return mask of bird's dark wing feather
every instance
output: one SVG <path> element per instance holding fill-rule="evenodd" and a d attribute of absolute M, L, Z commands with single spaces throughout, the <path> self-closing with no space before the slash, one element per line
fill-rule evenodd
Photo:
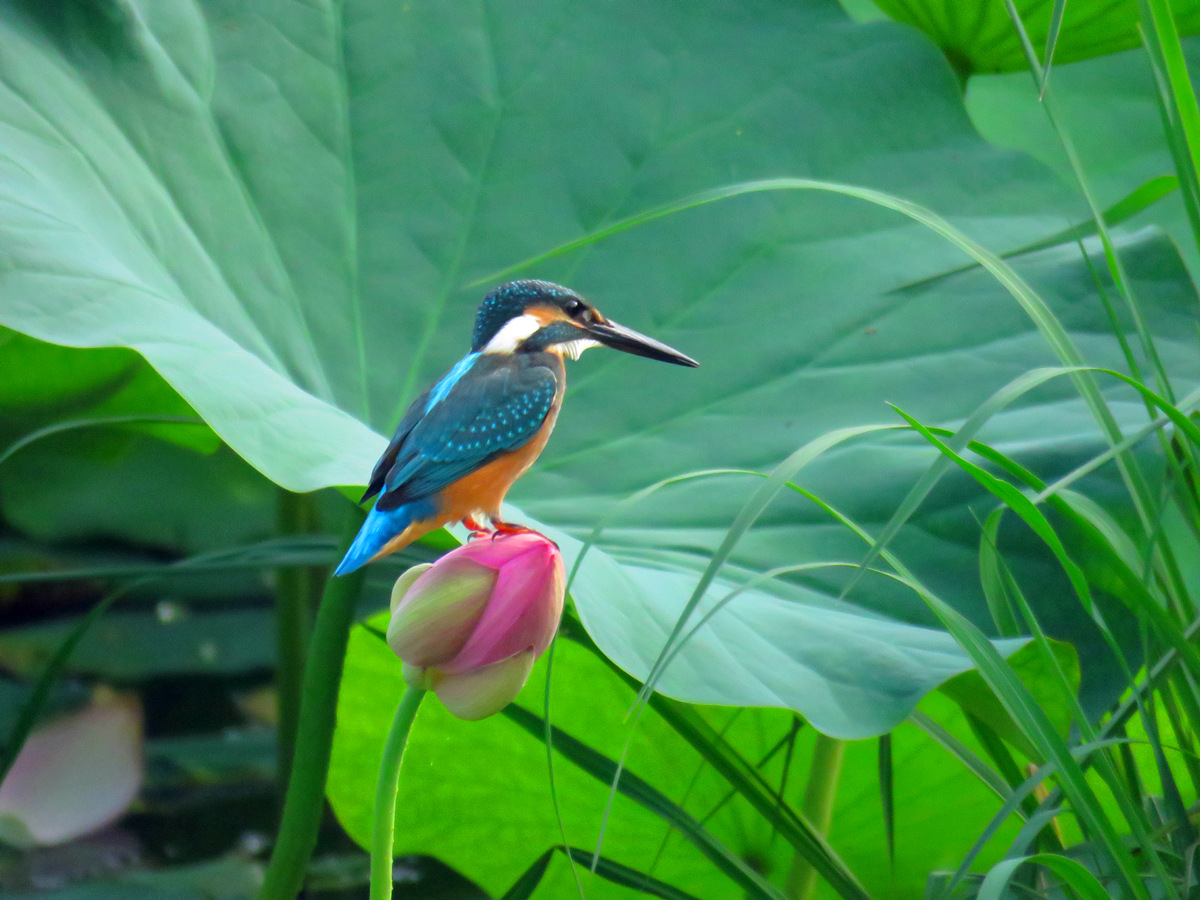
<path fill-rule="evenodd" d="M 391 459 L 379 503 L 381 509 L 390 509 L 433 493 L 509 451 L 518 448 L 535 435 L 550 412 L 558 386 L 554 370 L 542 365 L 508 356 L 492 359 L 485 354 L 458 380 L 448 394 L 425 413 L 425 404 L 415 404 L 422 414 L 401 441 Z"/>
<path fill-rule="evenodd" d="M 377 494 L 383 489 L 387 475 L 394 465 L 406 438 L 423 415 L 432 387 L 423 392 L 410 406 L 401 420 L 388 447 L 376 464 L 372 472 L 368 487 L 359 502 L 361 504 Z"/>

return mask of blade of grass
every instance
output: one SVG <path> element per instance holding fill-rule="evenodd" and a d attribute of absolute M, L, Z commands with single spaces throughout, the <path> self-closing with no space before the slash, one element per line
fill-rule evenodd
<path fill-rule="evenodd" d="M 1045 853 L 1014 859 L 1007 859 L 995 865 L 985 878 L 977 896 L 977 900 L 1000 900 L 1006 887 L 1020 866 L 1027 865 L 1038 865 L 1050 870 L 1061 878 L 1081 900 L 1111 900 L 1107 891 L 1095 876 L 1079 862 L 1071 858 L 1054 854 Z"/>
<path fill-rule="evenodd" d="M 110 427 L 128 424 L 167 424 L 207 426 L 203 419 L 192 416 L 136 414 L 114 416 L 82 418 L 56 423 L 28 433 L 8 446 L 0 455 L 0 465 L 24 448 L 46 437 L 74 430 L 101 427 Z"/>
<path fill-rule="evenodd" d="M 1180 187 L 1179 178 L 1171 173 L 1152 177 L 1103 211 L 1102 218 L 1111 227 L 1115 227 L 1147 209 Z M 1094 218 L 1064 229 L 1049 236 L 1000 254 L 1002 259 L 1011 259 L 1069 243 L 1076 243 L 1098 234 L 1098 227 Z M 892 289 L 889 293 L 900 293 L 926 287 L 953 276 L 980 267 L 979 262 L 971 262 L 942 272 L 906 283 Z"/>
<path fill-rule="evenodd" d="M 674 645 L 720 569 L 725 563 L 740 539 L 775 498 L 803 467 L 829 449 L 861 435 L 887 430 L 889 426 L 857 426 L 832 431 L 812 440 L 794 452 L 771 472 L 770 476 L 755 490 L 739 512 L 714 553 L 679 615 L 647 677 L 638 699 L 642 703 L 654 691 Z"/>
<path fill-rule="evenodd" d="M 1011 575 L 997 548 L 998 530 L 1003 510 L 999 509 L 992 511 L 981 525 L 981 532 L 979 558 L 980 579 L 986 602 L 997 632 L 1002 637 L 1013 637 L 1019 634 L 1013 597 L 1014 586 Z"/>
<path fill-rule="evenodd" d="M 1035 769 L 1012 793 L 982 831 L 953 874 L 942 883 L 942 897 L 953 897 L 955 887 L 963 881 L 983 850 L 994 837 L 1005 821 L 1033 796 L 1037 788 L 1058 771 L 1055 763 L 1048 763 Z M 1052 790 L 1047 798 L 1039 804 L 1034 817 L 1030 817 L 1027 821 L 1037 823 L 1036 827 L 1044 828 L 1053 816 L 1059 814 L 1058 803 L 1062 801 L 1063 791 L 1057 787 Z M 1100 751 L 1119 745 L 1124 739 L 1107 738 L 1099 741 L 1070 748 L 1070 752 L 1083 769 L 1088 764 L 1092 756 Z"/>
<path fill-rule="evenodd" d="M 128 593 L 131 587 L 123 587 L 108 594 L 93 606 L 79 621 L 46 662 L 30 695 L 23 705 L 0 750 L 0 783 L 6 777 L 22 747 L 43 713 L 53 687 L 61 676 L 66 665 L 78 644 L 116 600 Z"/>
<path fill-rule="evenodd" d="M 674 730 L 739 794 L 799 853 L 804 853 L 825 880 L 846 900 L 866 900 L 868 894 L 856 877 L 822 836 L 788 804 L 781 804 L 777 793 L 753 764 L 746 760 L 732 745 L 689 705 L 655 694 L 650 697 L 650 707 Z M 567 616 L 565 636 L 579 643 L 635 690 L 639 683 L 604 655 L 573 616 Z"/>
<path fill-rule="evenodd" d="M 1042 105 L 1049 121 L 1066 155 L 1077 183 L 1095 220 L 1112 280 L 1125 300 L 1141 342 L 1143 352 L 1151 367 L 1160 392 L 1173 401 L 1169 379 L 1133 291 L 1132 286 L 1109 233 L 1097 200 L 1092 191 L 1073 143 L 1055 110 L 1054 98 L 1047 92 Z M 1047 87 L 1045 73 L 1040 65 L 1013 0 L 1005 0 L 1005 5 L 1026 55 L 1028 65 L 1035 80 L 1043 90 Z M 1145 486 L 1135 479 L 1128 484 L 1131 491 L 1137 490 L 1140 495 L 1134 499 L 1146 503 Z"/>
<path fill-rule="evenodd" d="M 1054 379 L 1070 373 L 1073 369 L 1047 367 L 1029 371 L 1012 380 L 996 391 L 975 410 L 947 441 L 948 446 L 956 452 L 960 452 L 969 445 L 974 437 L 992 417 L 1031 391 Z M 939 454 L 909 491 L 879 534 L 875 544 L 870 547 L 859 564 L 864 568 L 871 566 L 924 501 L 943 476 L 953 468 L 951 458 L 943 454 Z M 857 585 L 860 577 L 856 575 L 847 582 L 838 597 L 845 599 Z"/>
<path fill-rule="evenodd" d="M 727 877 L 746 891 L 748 897 L 787 900 L 782 894 L 685 811 L 648 783 L 626 770 L 619 784 L 620 793 L 673 826 Z M 584 772 L 602 783 L 610 783 L 617 770 L 617 762 L 551 724 L 554 747 Z M 541 717 L 512 702 L 501 714 L 539 740 L 543 738 L 545 724 Z"/>
<path fill-rule="evenodd" d="M 951 450 L 925 427 L 901 410 L 896 410 L 935 446 L 1025 520 L 1057 557 L 1080 600 L 1092 615 L 1119 661 L 1124 665 L 1123 654 L 1092 601 L 1090 589 L 1082 572 L 1066 551 L 1054 530 L 1029 499 L 1012 485 L 992 475 Z M 1098 760 L 1101 774 L 1109 784 L 1127 822 L 1142 849 L 1160 877 L 1166 878 L 1166 871 L 1139 810 L 1132 805 L 1127 795 L 1121 790 L 1118 774 L 1105 756 Z M 1075 809 L 1104 844 L 1115 863 L 1122 868 L 1132 859 L 1124 845 L 1114 841 L 1116 833 L 1108 819 L 1100 811 L 1094 794 L 1075 791 L 1073 796 L 1068 783 L 1064 785 Z M 1044 732 L 1039 717 L 1049 723 L 1044 712 L 1029 696 L 1029 706 L 1037 710 L 1035 718 L 1019 719 L 997 686 L 993 685 L 998 697 L 1031 740 L 1045 753 L 1052 752 L 1058 756 L 1045 756 L 1061 763 L 1065 746 L 1057 734 Z M 1089 723 L 1076 706 L 1076 722 L 1089 738 L 1092 734 Z M 954 623 L 963 633 L 969 633 L 955 618 L 967 621 L 951 609 L 955 616 L 940 617 L 944 623 Z M 1066 686 L 1063 693 L 1068 702 L 1074 704 L 1073 692 Z M 1030 611 L 1024 610 L 1029 617 L 1028 626 L 1039 628 Z M 1080 809 L 1080 801 L 1094 804 L 1086 813 Z M 1038 629 L 1039 647 L 1046 642 Z M 1168 893 L 1174 896 L 1173 884 L 1167 883 Z M 1016 675 L 1006 665 L 1007 674 L 1014 680 Z M 1037 725 L 1037 734 L 1031 733 L 1027 727 Z M 1127 676 L 1132 683 L 1133 677 L 1125 664 Z M 1151 613 L 1163 611 L 1152 605 Z M 1076 767 L 1080 783 L 1083 773 Z M 1174 637 L 1167 626 L 1167 638 Z M 988 672 L 981 670 L 987 681 Z M 988 651 L 996 651 L 988 643 Z M 1030 708 L 1023 713 L 1028 717 Z"/>
<path fill-rule="evenodd" d="M 1144 40 L 1153 33 L 1171 87 L 1178 124 L 1186 140 L 1192 171 L 1200 174 L 1200 107 L 1188 71 L 1178 31 L 1168 0 L 1139 0 L 1142 16 Z"/>
<path fill-rule="evenodd" d="M 23 706 L 0 752 L 0 782 L 7 772 L 32 728 L 41 717 L 51 690 L 60 677 L 76 647 L 108 609 L 120 598 L 163 579 L 176 575 L 225 567 L 230 559 L 248 551 L 245 547 L 233 551 L 221 550 L 151 567 L 139 567 L 122 570 L 126 575 L 133 574 L 137 577 L 106 595 L 82 617 L 50 657 L 38 678 L 31 695 Z M 12 581 L 30 580 L 19 573 L 10 577 Z M 262 545 L 254 545 L 250 552 L 256 552 Z M 257 562 L 254 567 L 261 567 L 263 563 Z"/>
<path fill-rule="evenodd" d="M 1071 367 L 1082 366 L 1083 360 L 1070 337 L 1044 301 L 1007 263 L 930 210 L 887 193 L 848 184 L 800 178 L 775 178 L 737 183 L 712 189 L 635 214 L 478 280 L 475 284 L 505 280 L 523 269 L 592 244 L 607 237 L 656 220 L 715 202 L 764 192 L 813 190 L 843 195 L 895 211 L 926 227 L 960 249 L 982 266 L 1004 287 L 1023 309 L 1061 363 Z M 1111 412 L 1090 375 L 1081 371 L 1073 376 L 1079 392 L 1110 444 L 1120 442 L 1122 435 Z M 1136 505 L 1142 502 L 1144 490 L 1139 473 L 1126 456 L 1118 454 L 1116 462 Z"/>
<path fill-rule="evenodd" d="M 698 900 L 694 896 L 647 874 L 608 859 L 602 859 L 596 869 L 596 874 L 614 884 L 665 900 Z M 586 863 L 591 854 L 586 851 L 565 845 L 557 845 L 550 848 L 533 862 L 500 900 L 529 900 L 541 882 L 555 853 L 565 855 L 574 867 L 575 862 Z"/>
<path fill-rule="evenodd" d="M 1043 57 L 1044 61 L 1043 71 L 1039 85 L 1039 101 L 1043 98 L 1048 85 L 1053 59 L 1060 33 L 1066 4 L 1066 0 L 1055 0 Z"/>
<path fill-rule="evenodd" d="M 1163 44 L 1163 38 L 1155 24 L 1150 6 L 1143 0 L 1139 0 L 1139 28 L 1158 90 L 1159 110 L 1165 135 L 1180 182 L 1181 192 L 1194 239 L 1200 249 L 1200 174 L 1194 161 L 1182 120 L 1181 109 L 1187 105 L 1187 94 L 1177 96 L 1169 75 Z M 1194 95 L 1191 102 L 1195 104 Z"/>
<path fill-rule="evenodd" d="M 1008 801 L 1013 795 L 1013 789 L 1003 776 L 986 763 L 939 723 L 919 710 L 914 710 L 907 719 L 920 729 L 957 759 L 985 785 L 1004 801 Z M 1021 806 L 1016 806 L 1013 811 L 1024 819 L 1025 814 Z"/>
<path fill-rule="evenodd" d="M 885 841 L 890 871 L 894 873 L 895 865 L 895 805 L 892 737 L 890 733 L 880 736 L 878 744 L 878 765 L 881 805 L 881 809 L 884 823 Z"/>

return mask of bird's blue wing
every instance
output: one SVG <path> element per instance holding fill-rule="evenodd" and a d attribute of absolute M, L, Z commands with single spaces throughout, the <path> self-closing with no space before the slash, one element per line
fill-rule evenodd
<path fill-rule="evenodd" d="M 391 510 L 411 500 L 428 496 L 503 454 L 521 446 L 539 431 L 553 405 L 558 386 L 556 371 L 533 360 L 486 354 L 477 358 L 444 395 L 413 404 L 422 414 L 400 442 L 388 468 L 377 507 Z"/>
<path fill-rule="evenodd" d="M 435 385 L 422 393 L 410 406 L 401 420 L 387 449 L 375 465 L 367 488 L 359 502 L 361 504 L 377 494 L 383 489 L 389 472 L 393 467 L 409 434 L 424 414 L 431 393 L 437 386 Z"/>

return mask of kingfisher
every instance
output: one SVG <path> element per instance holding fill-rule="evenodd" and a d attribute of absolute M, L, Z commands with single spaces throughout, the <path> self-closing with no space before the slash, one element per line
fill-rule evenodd
<path fill-rule="evenodd" d="M 543 280 L 521 280 L 499 286 L 483 299 L 475 319 L 470 352 L 411 404 L 374 469 L 361 503 L 379 496 L 335 573 L 340 576 L 402 548 L 429 532 L 459 520 L 475 534 L 488 532 L 479 520 L 487 520 L 493 533 L 526 530 L 500 519 L 501 502 L 511 486 L 532 464 L 544 448 L 555 423 L 565 390 L 565 358 L 578 359 L 585 349 L 601 345 L 651 359 L 694 368 L 698 362 L 668 346 L 608 319 L 573 290 Z"/>

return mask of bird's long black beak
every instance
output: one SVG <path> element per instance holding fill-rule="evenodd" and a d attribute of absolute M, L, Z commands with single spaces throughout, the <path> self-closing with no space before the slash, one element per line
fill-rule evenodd
<path fill-rule="evenodd" d="M 651 359 L 688 367 L 695 367 L 699 365 L 696 361 L 664 344 L 610 320 L 600 323 L 596 323 L 586 326 L 591 337 L 608 347 Z"/>

